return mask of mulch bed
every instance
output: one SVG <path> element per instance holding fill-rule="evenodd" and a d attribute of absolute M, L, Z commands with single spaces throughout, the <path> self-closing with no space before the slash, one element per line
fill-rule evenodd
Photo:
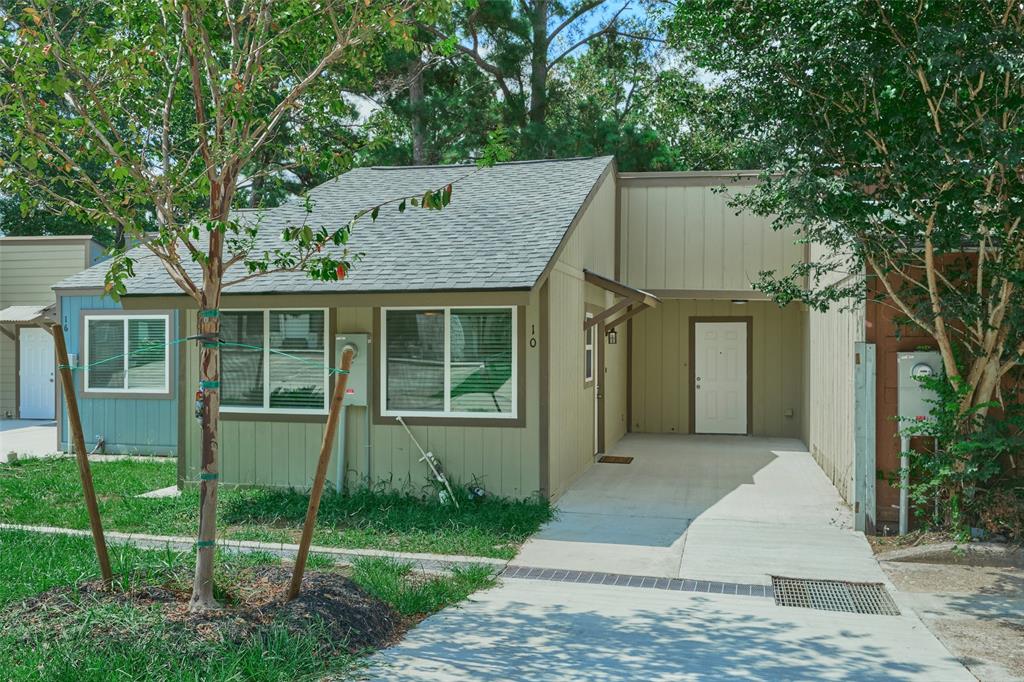
<path fill-rule="evenodd" d="M 149 612 L 157 610 L 158 620 L 182 632 L 212 642 L 241 642 L 280 627 L 297 634 L 315 632 L 325 653 L 344 650 L 354 654 L 387 646 L 397 641 L 412 623 L 383 602 L 368 594 L 348 578 L 337 572 L 306 571 L 300 596 L 290 602 L 284 601 L 291 573 L 290 567 L 267 566 L 241 570 L 232 577 L 233 590 L 221 598 L 224 608 L 193 614 L 188 611 L 191 575 L 168 574 L 161 584 L 141 584 L 122 588 L 105 589 L 101 581 L 83 582 L 74 587 L 58 587 L 36 595 L 18 604 L 9 605 L 0 615 L 0 626 L 17 623 L 37 633 L 49 631 L 58 636 L 64 629 L 80 624 L 83 609 L 106 605 L 130 606 Z M 136 627 L 102 633 L 107 636 L 131 638 L 137 633 Z"/>

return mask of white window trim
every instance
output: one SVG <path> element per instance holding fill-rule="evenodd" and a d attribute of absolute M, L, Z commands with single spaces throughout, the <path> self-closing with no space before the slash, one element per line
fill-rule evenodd
<path fill-rule="evenodd" d="M 276 307 L 274 308 L 241 308 L 221 309 L 224 313 L 247 312 L 261 312 L 263 316 L 263 341 L 262 339 L 264 369 L 263 376 L 263 407 L 253 407 L 233 406 L 221 404 L 221 412 L 243 414 L 287 414 L 320 415 L 327 414 L 330 389 L 329 377 L 330 351 L 329 325 L 330 321 L 330 308 L 294 307 Z M 271 354 L 269 345 L 270 323 L 270 313 L 284 311 L 323 311 L 324 366 L 323 370 L 324 388 L 324 402 L 322 408 L 278 408 L 270 407 L 270 358 Z M 225 380 L 221 369 L 221 381 Z"/>
<path fill-rule="evenodd" d="M 87 394 L 105 394 L 116 393 L 130 395 L 140 395 L 165 394 L 169 392 L 170 360 L 170 314 L 85 314 L 81 332 L 85 373 L 83 392 Z M 164 380 L 162 387 L 127 388 L 129 354 L 129 343 L 128 320 L 164 320 L 165 341 L 164 346 Z M 122 388 L 98 387 L 94 388 L 90 387 L 89 332 L 89 325 L 92 320 L 99 321 L 121 321 L 124 326 L 124 367 Z"/>
<path fill-rule="evenodd" d="M 587 383 L 594 381 L 596 365 L 596 359 L 595 344 L 597 329 L 596 324 L 584 330 L 584 382 Z M 595 316 L 591 313 L 587 312 L 585 315 L 585 320 L 590 320 Z M 587 351 L 590 351 L 590 361 L 587 363 Z"/>
<path fill-rule="evenodd" d="M 381 417 L 410 417 L 476 419 L 518 419 L 519 388 L 519 335 L 517 306 L 424 306 L 406 306 L 382 307 L 380 319 L 380 401 L 379 408 Z M 511 378 L 511 412 L 468 412 L 451 410 L 451 367 L 450 322 L 452 310 L 509 310 L 511 317 L 511 337 L 512 355 Z M 422 311 L 433 310 L 442 311 L 444 316 L 444 409 L 440 411 L 410 410 L 392 410 L 387 408 L 387 312 L 401 310 Z"/>

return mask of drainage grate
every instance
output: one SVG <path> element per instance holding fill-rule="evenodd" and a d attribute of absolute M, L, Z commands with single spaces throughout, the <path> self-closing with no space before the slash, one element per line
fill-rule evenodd
<path fill-rule="evenodd" d="M 878 583 L 862 583 L 826 580 L 802 579 L 772 576 L 776 605 L 866 614 L 899 616 L 900 611 L 882 584 Z"/>
<path fill-rule="evenodd" d="M 597 462 L 602 463 L 628 464 L 632 462 L 634 458 L 630 456 L 620 456 L 604 455 L 599 458 Z"/>
<path fill-rule="evenodd" d="M 692 592 L 760 597 L 772 597 L 772 587 L 763 585 L 732 583 L 675 578 L 670 578 L 559 569 L 552 569 L 524 566 L 508 565 L 500 575 L 505 578 L 509 578 L 628 587 L 656 589 L 669 591 Z"/>

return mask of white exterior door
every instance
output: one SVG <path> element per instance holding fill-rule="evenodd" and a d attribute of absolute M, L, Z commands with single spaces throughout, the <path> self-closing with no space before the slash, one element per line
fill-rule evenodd
<path fill-rule="evenodd" d="M 747 355 L 747 322 L 694 322 L 694 371 L 695 429 L 696 433 L 719 434 L 746 434 L 748 430 L 747 417 L 747 386 L 748 378 Z"/>
<path fill-rule="evenodd" d="M 53 338 L 47 331 L 39 328 L 27 327 L 19 329 L 19 417 L 23 419 L 53 419 L 55 414 L 54 398 L 55 392 L 54 376 L 55 368 Z"/>

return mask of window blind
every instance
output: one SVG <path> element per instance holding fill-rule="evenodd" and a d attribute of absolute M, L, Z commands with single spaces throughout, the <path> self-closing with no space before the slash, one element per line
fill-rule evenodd
<path fill-rule="evenodd" d="M 221 348 L 221 381 L 222 405 L 229 408 L 309 411 L 326 409 L 327 364 L 328 360 L 325 331 L 325 312 L 321 310 L 255 310 L 251 311 L 223 311 L 221 318 L 221 337 L 228 344 Z"/>
<path fill-rule="evenodd" d="M 128 319 L 127 323 L 127 332 L 128 348 L 126 389 L 147 389 L 160 390 L 164 388 L 167 374 L 166 323 L 165 319 Z"/>
<path fill-rule="evenodd" d="M 269 313 L 270 327 L 270 390 L 269 403 L 271 408 L 304 409 L 323 409 L 325 405 L 325 363 L 324 311 L 273 311 Z"/>
<path fill-rule="evenodd" d="M 89 366 L 87 374 L 87 389 L 107 389 L 120 390 L 124 388 L 124 376 L 125 358 L 121 357 L 125 351 L 124 319 L 86 319 L 88 353 L 87 362 Z"/>
<path fill-rule="evenodd" d="M 86 380 L 86 390 L 122 391 L 127 392 L 164 392 L 168 386 L 168 376 L 167 317 L 106 316 L 102 317 L 86 317 L 85 326 L 87 363 Z"/>
<path fill-rule="evenodd" d="M 452 309 L 450 316 L 450 329 L 451 359 L 450 380 L 451 412 L 475 412 L 508 413 L 512 411 L 512 311 L 508 309 Z"/>
<path fill-rule="evenodd" d="M 444 410 L 445 385 L 444 380 L 444 321 L 445 315 L 443 310 L 388 310 L 385 317 L 386 331 L 386 405 L 389 410 L 440 412 Z"/>
<path fill-rule="evenodd" d="M 223 312 L 221 318 L 221 338 L 227 343 L 240 345 L 226 345 L 221 347 L 221 385 L 222 405 L 230 407 L 262 407 L 264 403 L 264 350 L 264 315 L 262 311 L 248 311 L 244 312 Z"/>
<path fill-rule="evenodd" d="M 383 319 L 385 339 L 385 374 L 384 409 L 390 413 L 454 415 L 495 414 L 508 416 L 515 412 L 515 381 L 514 310 L 510 308 L 455 308 L 418 310 L 386 310 Z"/>

